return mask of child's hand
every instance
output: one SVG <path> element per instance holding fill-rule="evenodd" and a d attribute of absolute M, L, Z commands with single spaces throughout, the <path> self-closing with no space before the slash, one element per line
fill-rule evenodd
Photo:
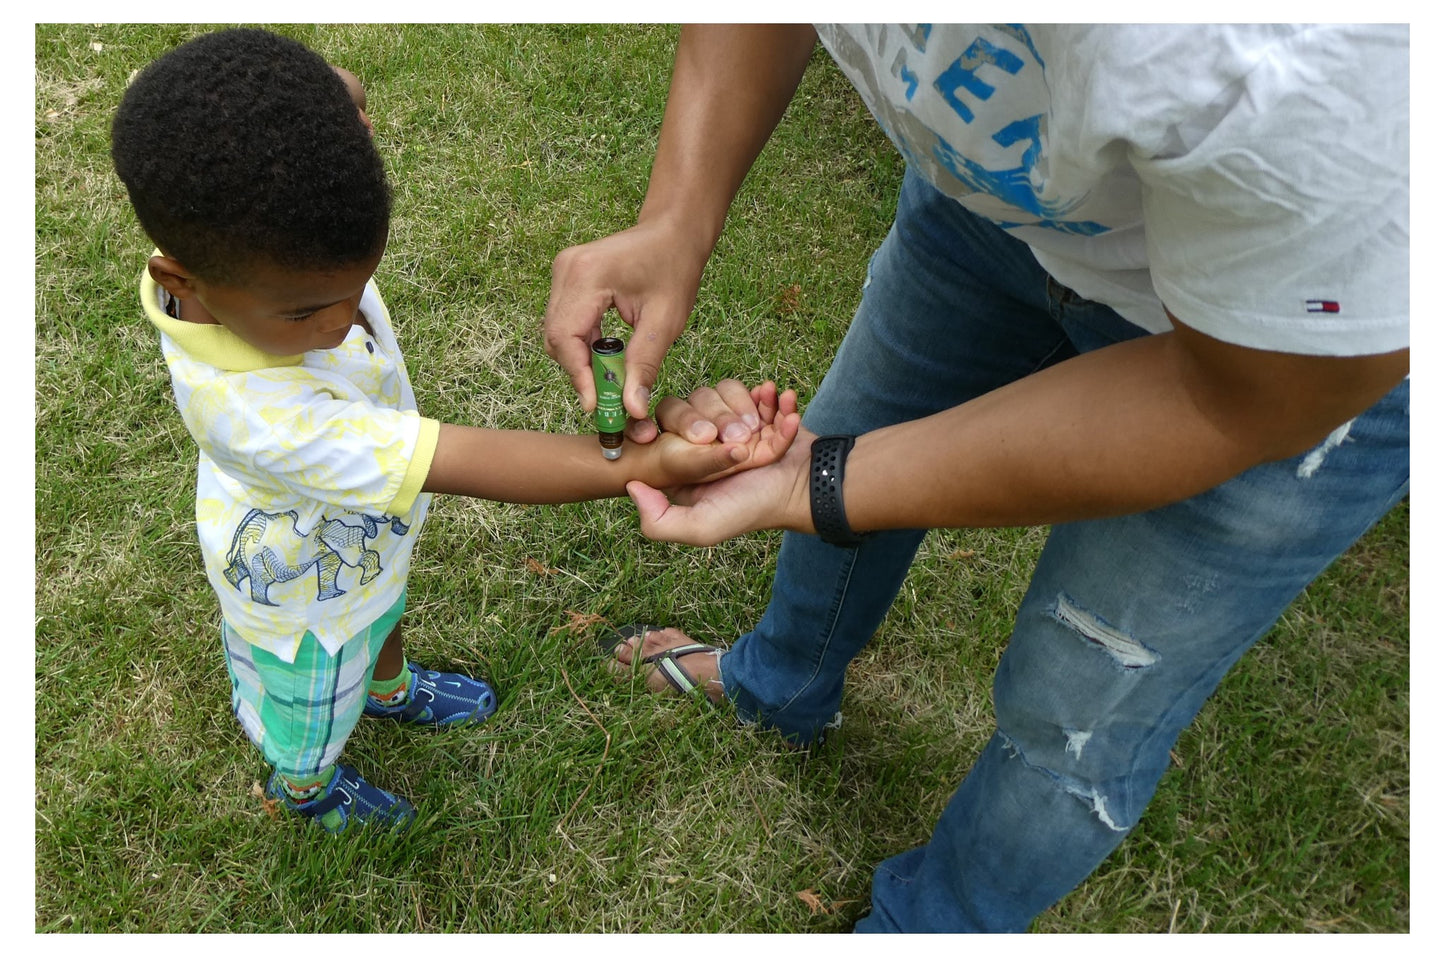
<path fill-rule="evenodd" d="M 707 444 L 717 440 L 725 443 L 746 442 L 760 430 L 765 416 L 770 423 L 777 414 L 780 400 L 776 385 L 769 381 L 750 389 L 737 379 L 723 379 L 714 387 L 704 387 L 693 392 L 686 401 L 664 397 L 656 411 L 661 428 L 700 444 Z M 796 411 L 796 394 L 791 394 L 788 411 Z"/>
<path fill-rule="evenodd" d="M 721 380 L 716 387 L 698 389 L 685 401 L 669 396 L 660 401 L 656 411 L 663 434 L 658 437 L 655 451 L 659 473 L 653 488 L 669 488 L 706 483 L 738 472 L 770 465 L 782 458 L 797 436 L 800 421 L 795 390 L 780 392 L 771 380 L 751 389 L 736 380 Z M 731 453 L 732 466 L 717 468 L 716 445 L 699 445 L 681 435 L 690 429 L 696 429 L 699 423 L 715 423 Z"/>

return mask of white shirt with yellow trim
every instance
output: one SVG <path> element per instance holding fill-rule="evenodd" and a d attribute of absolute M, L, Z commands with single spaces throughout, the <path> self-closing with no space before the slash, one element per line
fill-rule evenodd
<path fill-rule="evenodd" d="M 360 306 L 375 336 L 357 323 L 341 346 L 290 357 L 274 357 L 252 347 L 221 326 L 189 323 L 165 315 L 163 290 L 146 274 L 140 283 L 144 314 L 159 331 L 178 408 L 199 449 L 196 522 L 207 575 L 218 596 L 225 621 L 245 640 L 291 662 L 307 630 L 331 653 L 383 615 L 404 593 L 414 545 L 425 519 L 431 495 L 421 491 L 436 448 L 439 423 L 420 416 L 388 312 L 373 282 L 369 282 Z"/>

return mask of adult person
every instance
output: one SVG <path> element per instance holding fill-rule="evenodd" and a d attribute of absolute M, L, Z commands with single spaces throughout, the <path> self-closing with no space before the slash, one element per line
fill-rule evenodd
<path fill-rule="evenodd" d="M 817 740 L 839 712 L 845 667 L 881 623 L 926 527 L 1053 525 L 993 682 L 997 730 L 945 809 L 928 843 L 882 862 L 860 931 L 1018 931 L 1087 876 L 1136 824 L 1167 764 L 1169 748 L 1228 670 L 1311 580 L 1408 491 L 1408 34 L 1402 26 L 935 26 L 690 26 L 682 31 L 655 162 L 637 226 L 558 255 L 546 323 L 547 346 L 591 407 L 585 350 L 610 306 L 632 325 L 626 406 L 640 418 L 664 353 L 683 328 L 730 201 L 789 102 L 819 36 L 908 162 L 893 228 L 871 261 L 859 308 L 789 455 L 772 467 L 666 497 L 633 483 L 646 534 L 701 545 L 760 528 L 787 529 L 763 620 L 722 654 L 677 653 L 647 680 L 661 690 L 677 675 L 799 744 Z M 662 425 L 698 438 L 749 426 L 747 402 L 721 392 Z M 697 650 L 689 636 L 669 627 L 624 642 L 618 659 Z"/>

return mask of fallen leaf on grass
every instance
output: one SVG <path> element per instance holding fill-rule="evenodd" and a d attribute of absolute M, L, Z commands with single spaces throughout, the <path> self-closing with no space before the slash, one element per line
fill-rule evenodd
<path fill-rule="evenodd" d="M 960 560 L 965 561 L 976 557 L 976 551 L 972 549 L 959 549 L 952 552 L 947 556 L 948 560 Z"/>
<path fill-rule="evenodd" d="M 834 914 L 840 911 L 843 906 L 854 902 L 852 899 L 837 901 L 830 905 L 824 902 L 822 898 L 811 888 L 796 892 L 796 897 L 808 906 L 812 917 L 821 914 Z"/>
<path fill-rule="evenodd" d="M 798 311 L 800 307 L 802 290 L 800 284 L 794 284 L 783 287 L 780 291 L 780 299 L 779 312 L 783 314 L 790 314 Z"/>
<path fill-rule="evenodd" d="M 594 613 L 585 613 L 569 609 L 564 612 L 569 621 L 552 629 L 550 634 L 564 631 L 573 635 L 577 635 L 596 625 L 606 623 L 607 619 L 602 615 Z"/>
<path fill-rule="evenodd" d="M 279 800 L 271 798 L 267 796 L 264 789 L 259 781 L 253 781 L 250 792 L 251 796 L 260 800 L 262 803 L 263 808 L 270 818 L 275 819 L 279 813 Z"/>
<path fill-rule="evenodd" d="M 806 889 L 796 893 L 797 898 L 807 905 L 812 916 L 816 916 L 821 913 L 829 913 L 828 907 L 812 889 Z"/>
<path fill-rule="evenodd" d="M 551 575 L 559 573 L 560 569 L 548 567 L 543 563 L 529 557 L 525 559 L 525 564 L 528 570 L 536 574 L 543 575 Z"/>

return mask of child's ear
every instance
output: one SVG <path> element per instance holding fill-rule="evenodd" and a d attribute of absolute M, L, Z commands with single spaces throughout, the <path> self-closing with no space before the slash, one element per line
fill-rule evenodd
<path fill-rule="evenodd" d="M 195 276 L 186 269 L 179 261 L 164 255 L 154 255 L 148 261 L 147 268 L 152 279 L 174 297 L 178 299 L 188 299 L 195 295 Z"/>

